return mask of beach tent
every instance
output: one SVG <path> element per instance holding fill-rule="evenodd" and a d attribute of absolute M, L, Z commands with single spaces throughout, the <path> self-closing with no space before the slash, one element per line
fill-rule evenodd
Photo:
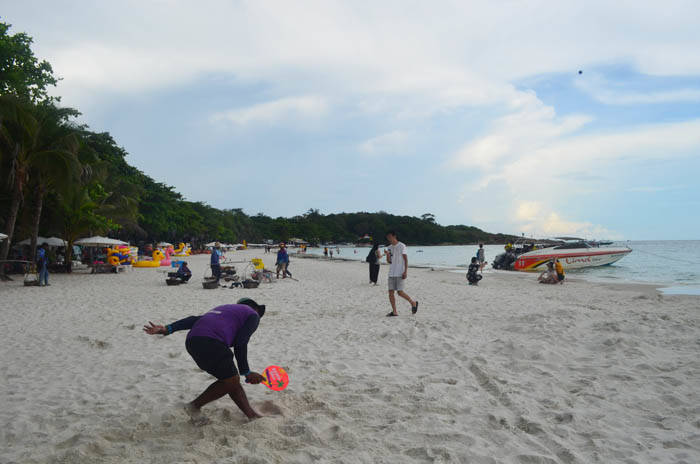
<path fill-rule="evenodd" d="M 75 242 L 75 245 L 86 246 L 102 246 L 123 245 L 127 245 L 127 243 L 122 241 L 105 237 L 97 236 L 92 237 L 80 239 Z"/>
<path fill-rule="evenodd" d="M 20 245 L 30 245 L 31 243 L 31 238 L 27 238 L 27 239 L 21 241 L 16 244 Z M 39 236 L 37 238 L 37 245 L 41 245 L 46 238 Z"/>

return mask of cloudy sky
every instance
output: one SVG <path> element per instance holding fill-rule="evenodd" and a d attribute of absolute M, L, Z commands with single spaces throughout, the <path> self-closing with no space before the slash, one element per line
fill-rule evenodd
<path fill-rule="evenodd" d="M 131 153 L 128 161 L 158 180 L 173 185 L 190 200 L 204 201 L 218 207 L 289 216 L 317 207 L 323 212 L 383 210 L 398 214 L 434 213 L 441 224 L 472 224 L 490 231 L 540 235 L 579 234 L 594 238 L 639 239 L 700 239 L 700 27 L 700 1 L 542 1 L 204 1 L 2 1 L 2 20 L 35 37 L 35 53 L 51 62 L 63 80 L 56 91 L 66 105 L 77 107 L 93 130 L 108 131 Z"/>

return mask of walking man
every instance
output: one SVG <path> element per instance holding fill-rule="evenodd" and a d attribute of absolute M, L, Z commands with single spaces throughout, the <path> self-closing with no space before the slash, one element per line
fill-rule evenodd
<path fill-rule="evenodd" d="M 387 317 L 399 316 L 396 309 L 395 291 L 401 297 L 410 303 L 412 309 L 412 313 L 416 314 L 418 307 L 418 302 L 413 300 L 404 291 L 407 274 L 408 264 L 406 248 L 405 244 L 399 241 L 395 231 L 389 231 L 386 235 L 390 245 L 385 252 L 390 267 L 388 277 L 388 284 L 389 298 L 393 312 L 388 313 Z"/>
<path fill-rule="evenodd" d="M 276 276 L 278 280 L 281 271 L 282 273 L 283 279 L 287 277 L 287 267 L 289 263 L 289 258 L 284 241 L 279 246 L 279 250 L 277 254 L 276 267 Z"/>
<path fill-rule="evenodd" d="M 151 322 L 142 329 L 149 335 L 168 335 L 181 330 L 188 330 L 185 347 L 199 368 L 218 379 L 193 401 L 185 405 L 185 410 L 196 423 L 207 423 L 201 415 L 200 410 L 203 406 L 224 396 L 228 395 L 245 415 L 251 420 L 262 416 L 251 407 L 240 381 L 240 376 L 246 376 L 246 383 L 259 384 L 264 379 L 260 374 L 250 371 L 247 358 L 247 345 L 252 334 L 256 331 L 260 318 L 265 314 L 265 305 L 260 305 L 248 298 L 242 298 L 235 304 L 218 306 L 201 316 L 191 316 L 167 325 L 156 325 Z M 234 365 L 234 354 L 237 361 Z"/>

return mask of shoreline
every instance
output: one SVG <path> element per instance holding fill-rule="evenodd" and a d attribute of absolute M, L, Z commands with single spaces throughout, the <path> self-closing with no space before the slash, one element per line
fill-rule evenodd
<path fill-rule="evenodd" d="M 694 298 L 700 296 L 700 293 L 688 293 L 664 292 L 663 289 L 670 289 L 683 288 L 683 286 L 670 283 L 628 281 L 616 282 L 607 282 L 600 279 L 594 279 L 578 277 L 571 277 L 568 273 L 565 281 L 572 282 L 582 282 L 614 288 L 624 288 L 646 290 L 652 289 L 656 294 L 668 296 L 681 296 Z M 294 258 L 316 260 L 326 262 L 339 262 L 367 264 L 360 259 L 342 258 L 333 257 L 333 258 L 312 254 L 292 253 L 289 258 Z M 500 276 L 518 278 L 525 278 L 537 276 L 538 272 L 525 272 L 498 270 L 487 268 L 484 274 L 485 277 Z M 437 272 L 460 273 L 466 273 L 466 268 L 442 266 L 418 265 L 413 265 L 409 264 L 409 269 L 425 269 Z M 694 288 L 698 286 L 697 284 L 689 284 L 688 287 Z M 386 263 L 381 263 L 382 268 L 388 265 Z"/>

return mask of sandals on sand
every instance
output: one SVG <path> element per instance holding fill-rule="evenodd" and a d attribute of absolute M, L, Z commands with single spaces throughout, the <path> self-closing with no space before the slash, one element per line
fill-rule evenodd
<path fill-rule="evenodd" d="M 420 303 L 416 302 L 414 307 L 412 307 L 412 314 L 416 314 L 418 310 L 418 304 Z"/>
<path fill-rule="evenodd" d="M 393 314 L 395 313 L 391 312 L 387 314 L 386 317 L 396 317 L 399 315 L 397 314 Z"/>

